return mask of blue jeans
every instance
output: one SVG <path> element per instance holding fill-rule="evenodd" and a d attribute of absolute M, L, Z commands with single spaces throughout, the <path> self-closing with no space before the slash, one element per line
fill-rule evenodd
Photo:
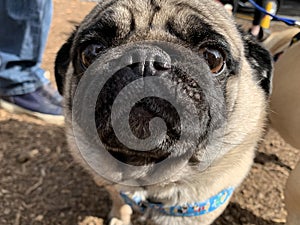
<path fill-rule="evenodd" d="M 40 68 L 43 54 L 44 51 L 51 22 L 53 10 L 52 0 L 0 0 L 0 95 L 6 96 L 13 95 L 20 95 L 32 92 L 49 82 L 44 76 L 44 70 Z"/>

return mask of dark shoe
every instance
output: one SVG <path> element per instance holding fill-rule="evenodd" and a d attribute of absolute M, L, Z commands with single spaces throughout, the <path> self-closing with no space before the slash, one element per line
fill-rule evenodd
<path fill-rule="evenodd" d="M 23 113 L 31 115 L 53 124 L 63 124 L 64 120 L 62 104 L 63 100 L 62 96 L 49 84 L 42 87 L 31 93 L 26 94 L 22 95 L 8 96 L 0 96 L 0 106 L 4 109 L 12 113 Z"/>

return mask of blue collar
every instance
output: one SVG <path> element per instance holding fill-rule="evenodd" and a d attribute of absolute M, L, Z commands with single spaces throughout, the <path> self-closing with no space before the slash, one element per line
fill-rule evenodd
<path fill-rule="evenodd" d="M 234 190 L 233 186 L 223 190 L 214 196 L 203 202 L 198 202 L 190 204 L 189 203 L 178 206 L 170 206 L 166 207 L 161 203 L 154 203 L 147 200 L 142 200 L 141 197 L 134 194 L 130 194 L 129 192 L 121 192 L 120 195 L 124 199 L 125 203 L 129 205 L 134 208 L 138 208 L 141 212 L 145 212 L 146 209 L 153 209 L 158 211 L 166 215 L 173 216 L 190 217 L 194 216 L 198 216 L 209 213 L 215 210 L 224 204 L 231 196 Z"/>

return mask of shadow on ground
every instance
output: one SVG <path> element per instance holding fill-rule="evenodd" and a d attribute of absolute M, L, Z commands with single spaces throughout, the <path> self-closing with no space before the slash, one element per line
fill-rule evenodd
<path fill-rule="evenodd" d="M 63 128 L 54 126 L 45 126 L 14 119 L 0 121 L 0 160 L 1 164 L 0 173 L 0 195 L 1 199 L 0 204 L 0 224 L 55 224 L 75 225 L 86 216 L 95 216 L 103 218 L 108 214 L 110 206 L 110 201 L 107 193 L 104 188 L 100 188 L 96 186 L 88 174 L 81 169 L 73 160 L 68 152 Z M 242 207 L 238 202 L 234 201 L 229 206 L 224 213 L 215 223 L 215 225 L 242 224 L 271 225 L 278 225 L 283 223 L 277 223 L 263 219 L 257 216 L 249 209 Z M 274 160 L 274 156 L 267 156 L 260 153 L 258 156 L 257 162 Z M 276 156 L 274 161 L 278 162 Z"/>

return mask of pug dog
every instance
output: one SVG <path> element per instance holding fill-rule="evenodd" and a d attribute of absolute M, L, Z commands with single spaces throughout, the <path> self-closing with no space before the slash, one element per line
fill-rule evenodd
<path fill-rule="evenodd" d="M 142 219 L 148 219 L 159 225 L 201 225 L 211 224 L 225 209 L 235 188 L 243 181 L 250 169 L 256 148 L 264 133 L 268 108 L 268 101 L 271 88 L 272 61 L 268 52 L 248 35 L 242 32 L 229 14 L 217 1 L 207 0 L 106 0 L 100 2 L 85 18 L 58 52 L 55 64 L 55 74 L 58 88 L 65 100 L 66 131 L 71 152 L 75 159 L 91 173 L 96 183 L 107 187 L 113 201 L 112 209 L 109 215 L 110 224 L 130 224 L 131 207 L 143 213 Z"/>

